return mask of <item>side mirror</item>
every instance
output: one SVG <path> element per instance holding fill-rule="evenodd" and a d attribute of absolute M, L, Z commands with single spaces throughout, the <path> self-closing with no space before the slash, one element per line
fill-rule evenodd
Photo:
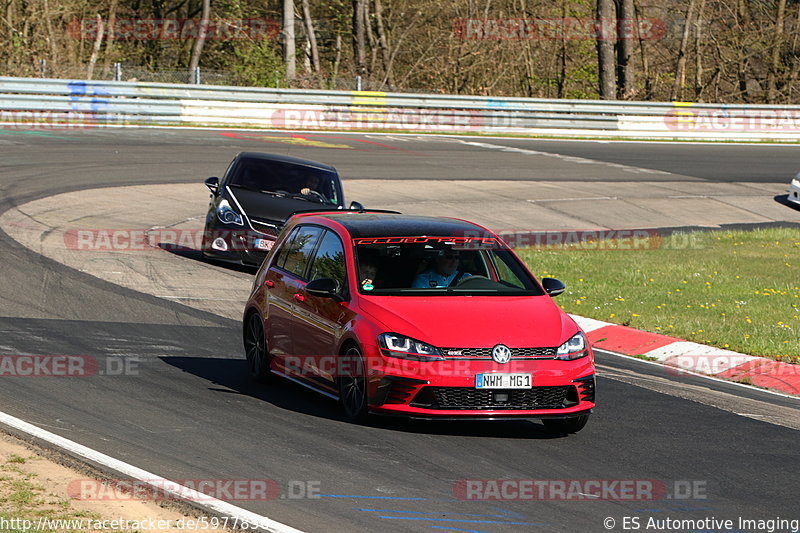
<path fill-rule="evenodd" d="M 212 194 L 216 195 L 218 193 L 219 185 L 219 181 L 220 181 L 218 177 L 208 177 L 204 182 Z"/>
<path fill-rule="evenodd" d="M 542 286 L 548 295 L 554 297 L 564 292 L 566 288 L 564 284 L 560 280 L 552 278 L 546 277 L 541 279 Z"/>
<path fill-rule="evenodd" d="M 342 297 L 338 294 L 339 286 L 339 282 L 330 278 L 318 278 L 308 283 L 305 287 L 306 292 L 314 296 L 330 298 L 339 301 L 343 301 Z"/>
<path fill-rule="evenodd" d="M 356 201 L 352 201 L 350 204 L 349 209 L 352 210 L 364 211 L 366 209 L 365 208 L 361 203 Z"/>

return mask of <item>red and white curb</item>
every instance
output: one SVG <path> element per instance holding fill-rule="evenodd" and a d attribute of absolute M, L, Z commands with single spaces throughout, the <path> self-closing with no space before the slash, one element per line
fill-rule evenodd
<path fill-rule="evenodd" d="M 635 356 L 643 356 L 659 362 L 679 372 L 690 372 L 753 385 L 793 395 L 800 395 L 800 366 L 705 345 L 681 339 L 575 315 L 570 315 L 585 332 L 589 341 L 593 347 L 621 354 Z"/>

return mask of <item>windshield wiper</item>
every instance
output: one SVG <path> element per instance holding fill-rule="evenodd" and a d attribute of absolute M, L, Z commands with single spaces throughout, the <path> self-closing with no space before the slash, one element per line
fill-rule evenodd
<path fill-rule="evenodd" d="M 290 196 L 286 193 L 273 191 L 264 190 L 245 186 L 237 184 L 232 184 L 231 186 L 241 189 L 249 191 L 261 193 L 276 197 L 285 198 Z"/>

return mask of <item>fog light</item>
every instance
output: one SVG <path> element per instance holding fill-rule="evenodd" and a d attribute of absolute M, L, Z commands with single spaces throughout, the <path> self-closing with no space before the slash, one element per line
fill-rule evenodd
<path fill-rule="evenodd" d="M 212 243 L 212 249 L 213 249 L 224 252 L 228 250 L 228 246 L 226 242 L 223 237 L 217 237 Z"/>

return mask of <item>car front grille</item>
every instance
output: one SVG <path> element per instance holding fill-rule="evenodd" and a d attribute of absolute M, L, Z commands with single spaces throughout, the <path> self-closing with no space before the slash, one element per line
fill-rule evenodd
<path fill-rule="evenodd" d="M 529 389 L 497 390 L 487 390 L 468 387 L 423 387 L 411 403 L 412 406 L 435 409 L 555 409 L 567 407 L 576 403 L 571 396 L 577 396 L 575 386 L 540 386 Z"/>
<path fill-rule="evenodd" d="M 280 227 L 273 223 L 267 221 L 255 219 L 251 218 L 250 220 L 253 224 L 253 228 L 257 231 L 272 235 L 277 236 L 280 231 Z"/>
<path fill-rule="evenodd" d="M 493 346 L 488 348 L 441 348 L 440 350 L 443 355 L 448 358 L 481 359 L 492 359 Z M 557 348 L 547 347 L 530 347 L 528 348 L 510 348 L 511 352 L 511 357 L 519 359 L 551 359 L 555 357 Z"/>

